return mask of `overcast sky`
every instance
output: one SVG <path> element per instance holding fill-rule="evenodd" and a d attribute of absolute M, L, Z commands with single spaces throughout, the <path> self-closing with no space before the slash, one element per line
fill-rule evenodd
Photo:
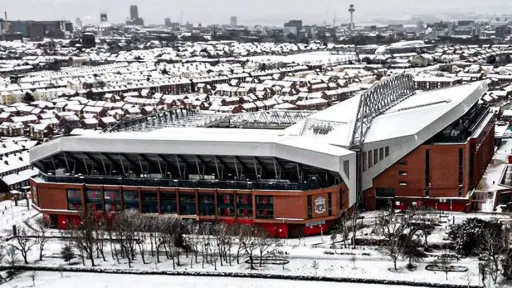
<path fill-rule="evenodd" d="M 475 13 L 505 13 L 509 10 L 512 15 L 512 0 L 430 0 L 426 1 L 414 0 L 301 0 L 0 0 L 0 9 L 8 11 L 9 19 L 14 20 L 74 20 L 79 17 L 86 22 L 99 22 L 99 12 L 107 12 L 110 22 L 115 23 L 123 22 L 129 16 L 129 6 L 133 4 L 138 6 L 140 16 L 149 24 L 163 24 L 164 18 L 170 17 L 173 22 L 179 22 L 181 11 L 183 12 L 183 22 L 211 24 L 229 24 L 229 16 L 237 16 L 239 24 L 256 24 L 281 25 L 288 19 L 302 19 L 307 24 L 319 24 L 325 21 L 331 24 L 335 15 L 338 23 L 346 22 L 349 17 L 347 10 L 350 3 L 355 4 L 355 22 L 360 21 L 366 22 L 373 18 L 384 18 L 389 19 L 402 17 L 406 15 L 474 12 Z"/>

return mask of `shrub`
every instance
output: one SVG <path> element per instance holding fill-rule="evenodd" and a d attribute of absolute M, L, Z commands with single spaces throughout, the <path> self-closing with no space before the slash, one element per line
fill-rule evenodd
<path fill-rule="evenodd" d="M 74 258 L 75 258 L 74 252 L 72 248 L 69 244 L 67 244 L 63 246 L 60 252 L 61 256 L 61 257 L 65 262 L 69 262 L 70 261 Z"/>
<path fill-rule="evenodd" d="M 457 254 L 467 257 L 468 256 L 474 256 L 478 254 L 478 250 L 481 248 L 485 233 L 489 233 L 488 231 L 492 229 L 496 229 L 496 233 L 493 235 L 500 235 L 501 233 L 502 225 L 498 221 L 494 220 L 488 221 L 477 218 L 470 218 L 461 223 L 453 226 L 451 230 L 449 231 L 448 236 L 450 240 L 454 244 Z"/>

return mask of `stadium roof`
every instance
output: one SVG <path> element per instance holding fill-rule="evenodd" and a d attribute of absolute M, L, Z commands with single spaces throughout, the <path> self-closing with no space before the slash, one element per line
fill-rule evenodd
<path fill-rule="evenodd" d="M 425 130 L 433 135 L 441 130 L 466 113 L 481 97 L 488 87 L 485 80 L 473 83 L 431 91 L 419 91 L 373 119 L 365 137 L 365 143 L 378 142 L 417 134 Z M 314 138 L 323 138 L 325 143 L 348 148 L 351 142 L 359 104 L 363 94 L 359 94 L 345 101 L 310 116 L 285 130 L 286 135 L 299 135 Z M 324 123 L 334 128 L 327 133 L 313 133 L 309 127 Z"/>

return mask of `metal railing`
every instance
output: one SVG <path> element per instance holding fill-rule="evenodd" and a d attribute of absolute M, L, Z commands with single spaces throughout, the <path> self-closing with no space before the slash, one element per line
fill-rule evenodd
<path fill-rule="evenodd" d="M 260 190 L 297 191 L 305 191 L 323 188 L 319 183 L 308 183 L 272 182 L 267 181 L 263 182 L 212 180 L 185 180 L 163 179 L 141 178 L 125 178 L 103 177 L 77 176 L 58 176 L 41 174 L 41 176 L 46 182 L 79 184 L 100 185 L 133 186 L 166 187 L 189 188 L 224 189 Z"/>

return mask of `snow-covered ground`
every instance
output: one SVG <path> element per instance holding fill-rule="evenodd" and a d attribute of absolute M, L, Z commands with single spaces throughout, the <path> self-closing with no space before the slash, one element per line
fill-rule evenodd
<path fill-rule="evenodd" d="M 89 288 L 106 287 L 111 288 L 116 287 L 133 288 L 131 287 L 174 288 L 231 288 L 235 287 L 254 288 L 279 288 L 283 287 L 292 288 L 307 288 L 311 287 L 334 288 L 385 288 L 389 287 L 402 288 L 406 286 L 395 286 L 371 284 L 340 283 L 326 282 L 302 281 L 259 279 L 212 277 L 163 276 L 145 275 L 124 275 L 80 273 L 63 273 L 63 274 L 52 272 L 36 272 L 34 284 L 32 281 L 31 272 L 25 272 L 14 280 L 1 287 L 26 287 L 49 288 L 60 287 Z"/>
<path fill-rule="evenodd" d="M 13 225 L 23 225 L 23 221 L 28 220 L 32 217 L 38 214 L 39 212 L 31 207 L 27 210 L 27 204 L 25 200 L 18 201 L 18 206 L 15 206 L 15 202 L 10 200 L 0 202 L 0 238 L 7 235 L 11 231 Z"/>
<path fill-rule="evenodd" d="M 471 258 L 462 260 L 455 264 L 469 267 L 469 273 L 449 273 L 447 281 L 445 274 L 426 271 L 424 267 L 435 259 L 431 258 L 425 259 L 420 263 L 415 271 L 408 271 L 404 269 L 407 261 L 401 258 L 398 263 L 399 271 L 394 271 L 392 262 L 375 247 L 357 247 L 357 249 L 342 249 L 340 244 L 338 249 L 331 249 L 330 234 L 299 239 L 283 239 L 279 240 L 289 264 L 283 265 L 265 265 L 258 267 L 256 273 L 274 274 L 323 276 L 341 278 L 381 279 L 386 280 L 402 280 L 418 282 L 439 283 L 445 283 L 467 285 L 469 275 L 473 285 L 478 285 L 478 260 Z M 0 208 L 4 213 L 0 218 L 0 229 L 10 230 L 13 224 L 22 225 L 24 220 L 29 219 L 29 223 L 34 221 L 35 217 L 42 217 L 33 209 L 28 210 L 22 200 L 17 208 L 9 202 L 0 202 Z M 253 273 L 244 262 L 245 257 L 239 265 L 234 259 L 231 266 L 225 263 L 222 267 L 218 259 L 216 268 L 212 265 L 206 264 L 202 267 L 202 260 L 199 256 L 198 263 L 182 254 L 180 259 L 181 265 L 175 270 L 200 271 L 216 271 Z M 36 244 L 29 256 L 29 262 L 34 265 L 56 267 L 67 264 L 60 258 L 59 253 L 66 240 L 53 239 L 46 245 L 44 261 L 38 262 L 39 251 Z M 484 214 L 445 213 L 444 222 L 429 238 L 429 244 L 447 242 L 446 235 L 452 223 L 459 223 L 468 218 L 475 217 L 490 219 L 494 215 Z M 133 271 L 174 271 L 172 261 L 161 256 L 161 263 L 156 264 L 156 257 L 151 257 L 150 252 L 146 252 L 146 260 L 149 264 L 143 264 L 139 255 L 133 265 Z M 121 259 L 120 263 L 112 259 L 111 253 L 108 246 L 105 252 L 107 260 L 95 259 L 98 268 L 128 269 L 128 264 L 125 259 Z M 359 236 L 371 235 L 371 224 L 377 212 L 363 213 L 365 217 L 362 222 L 368 227 L 360 230 Z M 35 287 L 46 287 L 43 280 L 55 274 L 39 272 L 42 283 Z M 230 287 L 238 286 L 234 283 L 230 282 L 220 281 L 218 287 Z M 19 287 L 24 286 L 15 281 L 26 281 L 25 277 L 20 279 L 15 278 L 10 284 Z M 61 231 L 51 229 L 51 235 L 63 235 Z M 343 284 L 343 287 L 352 287 L 353 284 Z M 86 267 L 90 267 L 90 262 L 86 260 Z M 57 281 L 71 281 L 64 278 Z M 110 277 L 102 274 L 97 277 Z M 127 275 L 118 278 L 126 279 Z M 154 283 L 157 288 L 159 283 Z M 75 267 L 83 265 L 79 263 Z M 136 276 L 142 278 L 147 276 Z M 266 287 L 271 287 L 262 283 Z"/>
<path fill-rule="evenodd" d="M 203 268 L 201 256 L 196 263 L 192 257 L 186 258 L 183 253 L 180 258 L 180 265 L 174 269 L 171 260 L 167 260 L 163 254 L 160 258 L 162 263 L 156 264 L 156 257 L 151 257 L 150 252 L 146 252 L 146 260 L 148 264 L 143 264 L 140 256 L 137 256 L 132 268 L 133 272 L 146 271 L 159 271 L 163 272 L 179 270 L 184 271 L 192 271 L 260 273 L 278 275 L 303 276 L 320 276 L 338 278 L 376 279 L 385 280 L 410 281 L 422 283 L 447 283 L 463 285 L 467 285 L 468 274 L 473 284 L 478 284 L 478 261 L 474 259 L 463 259 L 455 264 L 469 267 L 469 273 L 449 273 L 447 281 L 445 274 L 426 271 L 425 266 L 434 260 L 432 258 L 424 259 L 418 266 L 415 271 L 409 271 L 404 268 L 407 262 L 404 258 L 398 261 L 398 271 L 393 270 L 393 263 L 376 249 L 371 247 L 354 249 L 313 248 L 309 244 L 293 245 L 288 244 L 282 248 L 288 253 L 285 257 L 290 262 L 285 265 L 272 265 L 268 264 L 261 267 L 256 263 L 256 271 L 249 270 L 249 265 L 244 262 L 246 258 L 242 258 L 240 264 L 236 264 L 236 259 L 232 260 L 232 266 L 224 262 L 222 267 L 218 259 L 216 266 L 205 263 Z M 64 241 L 55 239 L 49 242 L 45 251 L 46 258 L 41 262 L 36 262 L 39 253 L 36 246 L 29 257 L 29 262 L 33 265 L 51 267 L 58 267 L 62 265 L 68 265 L 58 255 Z M 106 261 L 96 258 L 96 269 L 108 268 L 115 269 L 130 270 L 126 259 L 121 259 L 119 263 L 112 259 L 110 249 L 105 249 Z M 336 251 L 337 255 L 326 255 L 327 250 Z M 79 267 L 83 265 L 76 259 L 74 267 Z M 92 267 L 87 259 L 85 267 Z M 355 261 L 352 260 L 352 255 L 355 255 Z M 328 242 L 327 237 L 324 237 L 324 241 Z"/>

